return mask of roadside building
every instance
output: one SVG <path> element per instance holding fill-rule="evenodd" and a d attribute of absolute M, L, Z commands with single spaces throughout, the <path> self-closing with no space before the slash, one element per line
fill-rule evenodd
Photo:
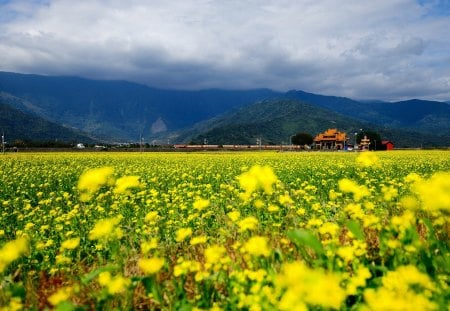
<path fill-rule="evenodd" d="M 392 141 L 388 140 L 382 140 L 383 151 L 384 150 L 393 150 L 394 148 L 394 143 Z"/>
<path fill-rule="evenodd" d="M 314 139 L 314 144 L 315 142 L 316 149 L 335 150 L 344 150 L 346 144 L 347 138 L 346 133 L 338 131 L 335 127 L 327 130 L 323 133 L 318 134 Z"/>

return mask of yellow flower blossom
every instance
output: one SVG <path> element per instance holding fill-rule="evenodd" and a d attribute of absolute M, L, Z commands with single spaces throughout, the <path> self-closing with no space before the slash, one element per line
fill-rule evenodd
<path fill-rule="evenodd" d="M 314 306 L 320 306 L 324 308 L 328 308 L 339 309 L 346 298 L 346 292 L 340 285 L 342 277 L 336 274 L 329 273 L 316 269 L 311 269 L 300 262 L 292 262 L 283 265 L 281 273 L 276 277 L 275 282 L 276 288 L 284 290 L 278 305 L 278 310 L 308 310 L 307 305 Z"/>
<path fill-rule="evenodd" d="M 356 157 L 356 162 L 358 166 L 365 167 L 371 167 L 376 168 L 380 166 L 379 159 L 374 152 L 361 152 L 357 158 Z"/>
<path fill-rule="evenodd" d="M 139 176 L 124 176 L 116 180 L 115 187 L 113 191 L 117 194 L 130 194 L 130 189 L 136 188 L 140 188 L 141 184 L 139 180 Z"/>
<path fill-rule="evenodd" d="M 258 220 L 254 217 L 252 216 L 248 216 L 250 217 L 247 217 L 238 222 L 239 230 L 241 232 L 243 232 L 247 230 L 255 230 L 258 224 Z"/>
<path fill-rule="evenodd" d="M 142 258 L 144 259 L 140 259 L 138 263 L 139 267 L 144 273 L 148 275 L 158 273 L 164 265 L 164 259 L 160 258 L 154 258 L 146 259 Z"/>
<path fill-rule="evenodd" d="M 80 243 L 80 238 L 78 237 L 76 237 L 71 239 L 65 240 L 65 241 L 61 243 L 61 248 L 64 249 L 70 250 L 74 249 L 78 247 Z"/>
<path fill-rule="evenodd" d="M 144 218 L 146 222 L 152 222 L 156 221 L 159 217 L 159 215 L 157 211 L 152 211 L 148 212 L 145 216 L 145 218 Z"/>
<path fill-rule="evenodd" d="M 131 284 L 131 280 L 120 275 L 114 276 L 113 277 L 109 271 L 104 271 L 106 272 L 101 272 L 98 277 L 98 281 L 100 285 L 106 288 L 109 294 L 113 295 L 125 292 L 125 291 Z"/>
<path fill-rule="evenodd" d="M 437 305 L 433 302 L 429 300 L 432 292 L 436 290 L 434 285 L 428 275 L 422 273 L 414 266 L 400 266 L 394 271 L 389 271 L 382 279 L 383 286 L 375 289 L 369 288 L 364 291 L 364 299 L 370 310 L 392 310 L 395 305 L 395 310 L 437 310 Z"/>
<path fill-rule="evenodd" d="M 141 250 L 142 254 L 146 254 L 150 251 L 157 248 L 158 246 L 158 242 L 157 238 L 153 238 L 149 241 L 145 241 L 141 243 Z"/>
<path fill-rule="evenodd" d="M 349 179 L 345 178 L 338 181 L 339 188 L 342 192 L 351 193 L 353 194 L 356 201 L 360 201 L 362 198 L 366 197 L 371 194 L 370 193 L 366 186 L 362 185 L 359 185 L 355 182 Z"/>
<path fill-rule="evenodd" d="M 198 210 L 200 211 L 206 208 L 210 205 L 210 201 L 206 199 L 203 199 L 199 198 L 193 203 L 193 207 Z"/>
<path fill-rule="evenodd" d="M 190 228 L 181 228 L 176 231 L 176 236 L 175 240 L 178 242 L 181 242 L 192 235 L 192 229 Z"/>
<path fill-rule="evenodd" d="M 422 204 L 424 210 L 431 211 L 444 211 L 448 214 L 450 211 L 450 172 L 439 172 L 434 174 L 428 179 L 423 179 L 416 181 L 412 187 L 412 189 L 418 196 Z"/>
<path fill-rule="evenodd" d="M 123 236 L 123 232 L 121 228 L 117 227 L 121 220 L 120 216 L 114 218 L 102 219 L 95 224 L 94 228 L 90 231 L 89 236 L 89 240 L 94 240 L 109 239 L 120 238 Z"/>
<path fill-rule="evenodd" d="M 203 244 L 206 243 L 208 238 L 207 237 L 207 236 L 202 235 L 204 236 L 200 236 L 194 237 L 190 240 L 190 244 L 193 245 Z"/>
<path fill-rule="evenodd" d="M 0 249 L 0 274 L 4 271 L 8 265 L 19 258 L 23 255 L 28 251 L 29 243 L 27 237 L 22 237 L 15 240 L 10 241 L 3 245 Z"/>
<path fill-rule="evenodd" d="M 103 186 L 107 185 L 111 186 L 114 184 L 114 180 L 113 175 L 114 169 L 110 167 L 101 167 L 103 168 L 90 169 L 83 173 L 79 178 L 77 187 L 81 194 L 81 201 L 88 201 L 92 196 L 94 194 Z"/>
<path fill-rule="evenodd" d="M 226 253 L 226 249 L 222 246 L 217 245 L 213 245 L 205 249 L 204 253 L 206 262 L 212 264 L 213 264 L 220 261 L 220 260 Z"/>
<path fill-rule="evenodd" d="M 243 245 L 241 250 L 251 255 L 258 256 L 262 256 L 266 257 L 270 256 L 271 252 L 267 242 L 267 238 L 259 236 L 255 236 L 253 237 L 252 237 Z"/>
<path fill-rule="evenodd" d="M 362 288 L 366 286 L 366 281 L 372 276 L 368 268 L 366 267 L 359 267 L 355 272 L 355 273 L 350 279 L 347 285 L 347 294 L 352 295 L 358 294 L 357 293 L 357 288 Z"/>
<path fill-rule="evenodd" d="M 278 181 L 277 177 L 270 166 L 265 166 L 255 165 L 247 171 L 238 176 L 238 180 L 241 187 L 246 192 L 242 195 L 244 199 L 249 199 L 252 193 L 259 190 L 263 190 L 267 194 L 272 194 L 273 190 L 273 185 Z"/>
<path fill-rule="evenodd" d="M 234 222 L 235 222 L 239 219 L 241 215 L 239 211 L 232 211 L 227 214 L 227 215 L 230 219 L 231 220 Z"/>
<path fill-rule="evenodd" d="M 66 301 L 71 297 L 73 290 L 73 288 L 71 287 L 65 287 L 59 289 L 48 298 L 49 303 L 54 306 L 56 306 L 60 303 Z"/>

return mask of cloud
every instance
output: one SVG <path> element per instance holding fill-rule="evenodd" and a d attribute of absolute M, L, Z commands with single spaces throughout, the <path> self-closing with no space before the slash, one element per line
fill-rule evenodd
<path fill-rule="evenodd" d="M 58 75 L 74 75 L 102 79 L 124 79 L 164 88 L 196 89 L 213 87 L 224 88 L 245 88 L 266 87 L 279 90 L 298 89 L 322 93 L 363 98 L 400 99 L 413 96 L 434 99 L 450 99 L 448 52 L 450 48 L 450 38 L 444 34 L 450 27 L 449 15 L 435 14 L 439 2 L 404 0 L 383 0 L 367 3 L 356 0 L 334 1 L 257 0 L 241 1 L 198 0 L 168 1 L 112 0 L 74 1 L 64 0 L 28 1 L 15 0 L 0 3 L 0 70 Z"/>

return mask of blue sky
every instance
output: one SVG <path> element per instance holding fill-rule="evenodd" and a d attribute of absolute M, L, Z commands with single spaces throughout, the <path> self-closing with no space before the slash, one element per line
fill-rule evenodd
<path fill-rule="evenodd" d="M 64 0 L 0 0 L 0 70 L 51 75 L 72 75 L 98 79 L 117 79 L 128 80 L 162 88 L 191 89 L 217 88 L 240 89 L 267 87 L 277 90 L 301 89 L 310 92 L 364 99 L 398 100 L 412 98 L 450 100 L 450 0 L 383 0 L 371 1 L 349 0 L 227 0 L 186 0 L 180 1 L 158 0 L 80 0 L 76 1 Z"/>

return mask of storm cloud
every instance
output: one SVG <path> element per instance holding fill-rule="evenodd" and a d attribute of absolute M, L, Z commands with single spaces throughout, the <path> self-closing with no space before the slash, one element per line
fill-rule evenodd
<path fill-rule="evenodd" d="M 156 87 L 178 89 L 230 88 L 237 89 L 266 87 L 278 90 L 301 89 L 306 91 L 364 99 L 372 98 L 396 100 L 414 97 L 439 100 L 450 100 L 450 38 L 447 34 L 450 24 L 449 5 L 439 1 L 383 0 L 369 2 L 356 0 L 333 1 L 257 0 L 240 1 L 200 0 L 166 1 L 70 0 L 0 1 L 0 70 L 53 75 L 72 75 L 98 79 L 117 79 L 134 81 Z"/>

